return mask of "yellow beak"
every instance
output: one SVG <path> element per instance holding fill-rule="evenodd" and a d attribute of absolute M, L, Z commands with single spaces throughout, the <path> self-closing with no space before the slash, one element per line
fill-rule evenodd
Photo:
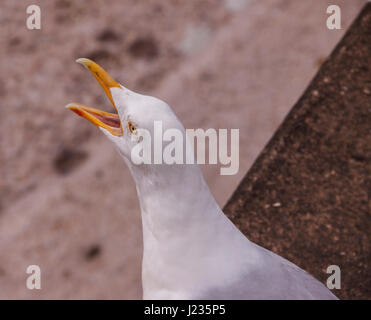
<path fill-rule="evenodd" d="M 116 114 L 107 112 L 97 109 L 93 108 L 77 103 L 71 103 L 65 106 L 80 116 L 84 117 L 90 121 L 94 124 L 103 128 L 107 130 L 112 134 L 116 136 L 122 136 L 123 132 L 119 116 Z M 121 88 L 120 84 L 119 84 L 101 67 L 97 64 L 91 60 L 84 58 L 80 58 L 75 61 L 83 65 L 92 72 L 94 76 L 101 86 L 117 112 L 117 109 L 113 100 L 110 88 L 115 87 Z"/>

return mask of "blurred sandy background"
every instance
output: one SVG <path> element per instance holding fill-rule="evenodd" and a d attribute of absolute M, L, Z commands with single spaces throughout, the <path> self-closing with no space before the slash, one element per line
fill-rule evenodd
<path fill-rule="evenodd" d="M 156 96 L 168 102 L 187 128 L 240 128 L 240 171 L 232 177 L 220 176 L 218 166 L 203 166 L 206 179 L 220 206 L 225 203 L 258 154 L 363 5 L 363 0 L 341 1 L 268 0 L 132 1 L 69 1 L 18 1 L 2 0 L 0 14 L 0 201 L 0 298 L 87 299 L 101 298 L 130 299 L 141 298 L 141 260 L 142 246 L 140 213 L 134 185 L 128 170 L 112 146 L 95 127 L 64 108 L 65 104 L 74 101 L 110 111 L 112 107 L 98 84 L 89 72 L 73 61 L 79 57 L 89 57 L 103 66 L 112 76 L 132 90 Z M 326 27 L 326 9 L 329 4 L 339 4 L 342 10 L 342 30 L 329 31 Z M 26 287 L 26 267 L 31 264 L 40 265 L 42 273 L 42 290 L 29 291 Z M 42 29 L 29 31 L 26 27 L 26 7 L 34 3 L 41 7 Z"/>

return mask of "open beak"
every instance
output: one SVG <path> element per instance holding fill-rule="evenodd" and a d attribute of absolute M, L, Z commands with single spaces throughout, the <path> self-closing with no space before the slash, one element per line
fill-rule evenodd
<path fill-rule="evenodd" d="M 65 106 L 80 116 L 87 119 L 97 126 L 101 127 L 109 131 L 113 135 L 118 136 L 122 136 L 123 132 L 121 124 L 120 119 L 117 113 L 117 109 L 113 100 L 110 90 L 110 88 L 115 87 L 121 88 L 120 84 L 119 84 L 101 67 L 97 64 L 91 60 L 84 58 L 80 58 L 75 61 L 83 65 L 92 72 L 94 76 L 102 87 L 112 104 L 116 111 L 116 113 L 111 113 L 107 112 L 97 109 L 93 108 L 77 103 L 71 103 Z"/>

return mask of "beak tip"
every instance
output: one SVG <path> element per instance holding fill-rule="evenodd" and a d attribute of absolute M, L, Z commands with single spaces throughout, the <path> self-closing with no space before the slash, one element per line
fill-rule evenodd
<path fill-rule="evenodd" d="M 70 103 L 66 105 L 65 104 L 65 108 L 71 110 L 76 109 L 76 103 Z"/>
<path fill-rule="evenodd" d="M 88 66 L 90 63 L 92 61 L 86 58 L 79 58 L 75 60 L 77 63 L 81 64 L 86 67 L 88 67 Z"/>

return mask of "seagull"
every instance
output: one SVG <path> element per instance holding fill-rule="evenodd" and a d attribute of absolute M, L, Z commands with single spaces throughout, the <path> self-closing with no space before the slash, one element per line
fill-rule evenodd
<path fill-rule="evenodd" d="M 141 211 L 143 235 L 142 285 L 144 299 L 183 299 L 187 300 L 200 299 L 225 299 L 229 300 L 260 299 L 337 299 L 337 297 L 320 282 L 299 267 L 280 256 L 250 241 L 224 214 L 213 197 L 198 165 L 194 164 L 135 164 L 131 156 L 131 151 L 140 141 L 136 137 L 141 129 L 153 133 L 153 121 L 162 121 L 164 128 L 176 129 L 186 135 L 185 129 L 168 104 L 154 97 L 135 93 L 117 82 L 98 64 L 86 58 L 75 60 L 91 71 L 111 102 L 116 112 L 112 113 L 89 107 L 79 103 L 70 103 L 65 107 L 96 125 L 114 145 L 128 167 L 135 182 Z"/>

